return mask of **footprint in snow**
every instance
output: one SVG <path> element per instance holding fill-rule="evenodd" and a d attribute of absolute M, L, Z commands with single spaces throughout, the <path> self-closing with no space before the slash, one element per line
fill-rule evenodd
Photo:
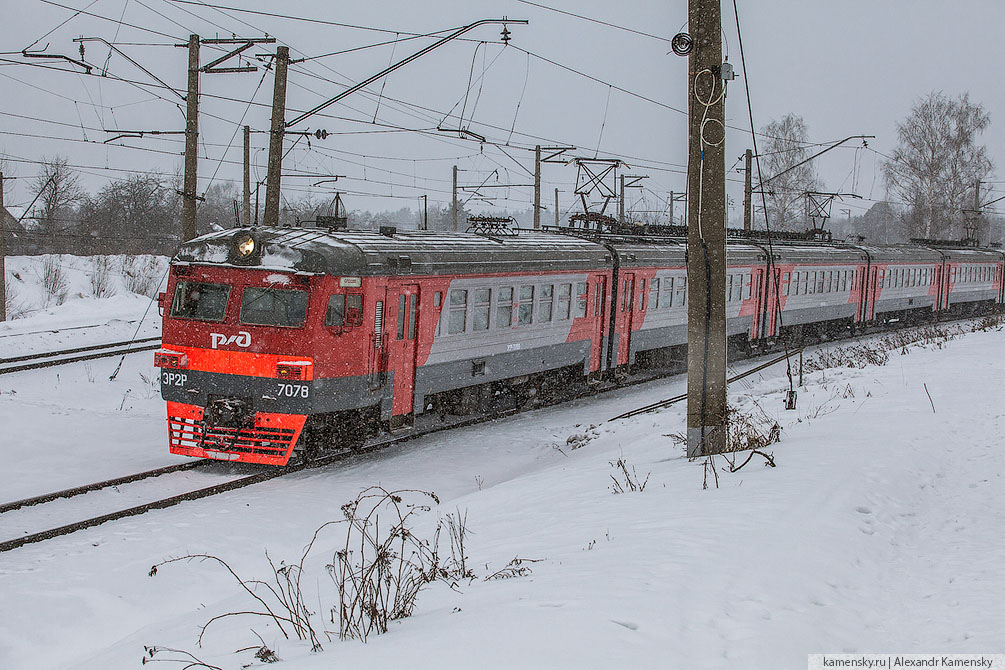
<path fill-rule="evenodd" d="M 634 631 L 638 630 L 639 626 L 637 623 L 631 622 L 627 622 L 615 620 L 611 620 L 611 622 L 618 625 L 630 630 Z"/>

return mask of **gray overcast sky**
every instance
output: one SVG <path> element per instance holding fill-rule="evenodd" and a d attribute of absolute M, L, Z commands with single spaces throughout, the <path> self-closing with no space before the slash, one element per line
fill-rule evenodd
<path fill-rule="evenodd" d="M 438 203 L 449 202 L 452 164 L 461 166 L 461 184 L 529 184 L 533 144 L 572 144 L 576 155 L 624 158 L 634 174 L 646 174 L 650 206 L 685 185 L 686 127 L 686 110 L 686 59 L 671 54 L 666 40 L 686 24 L 687 0 L 610 2 L 549 0 L 539 3 L 664 38 L 658 39 L 578 19 L 515 0 L 459 0 L 355 2 L 220 0 L 218 5 L 380 29 L 352 28 L 212 7 L 212 0 L 26 0 L 5 16 L 0 32 L 0 150 L 18 178 L 7 202 L 25 206 L 38 159 L 59 154 L 81 168 L 89 191 L 132 170 L 180 170 L 183 139 L 177 136 L 122 140 L 106 146 L 107 130 L 181 130 L 185 126 L 179 98 L 98 41 L 86 44 L 85 59 L 110 76 L 85 76 L 67 62 L 20 58 L 23 47 L 78 57 L 76 37 L 101 37 L 116 44 L 155 75 L 180 91 L 185 87 L 186 51 L 173 46 L 195 31 L 203 37 L 270 34 L 291 48 L 292 58 L 315 57 L 290 67 L 287 120 L 429 43 L 431 38 L 406 39 L 487 18 L 527 18 L 531 25 L 511 25 L 512 45 L 501 47 L 498 26 L 483 26 L 296 126 L 304 130 L 326 129 L 331 135 L 324 142 L 300 140 L 290 151 L 283 172 L 347 175 L 337 183 L 350 209 L 418 208 L 421 193 Z M 1005 91 L 998 79 L 1005 6 L 1000 0 L 845 0 L 839 3 L 808 0 L 738 1 L 756 128 L 791 111 L 804 117 L 813 141 L 826 142 L 861 133 L 877 135 L 869 146 L 887 154 L 896 143 L 896 125 L 918 97 L 937 89 L 953 95 L 967 92 L 990 111 L 993 125 L 982 137 L 998 167 L 1005 165 Z M 271 72 L 201 75 L 200 192 L 214 180 L 240 180 L 241 124 L 267 131 L 273 84 Z M 867 199 L 848 204 L 857 214 L 885 196 L 876 153 L 852 143 L 819 159 L 817 169 L 827 189 L 854 190 Z M 545 220 L 550 219 L 555 187 L 561 190 L 562 211 L 573 205 L 574 166 L 547 165 L 544 171 Z M 749 127 L 742 77 L 731 83 L 725 109 L 730 126 Z M 532 202 L 532 188 L 493 188 L 494 206 L 524 209 Z M 742 75 L 732 2 L 723 2 L 724 39 L 730 60 Z M 283 178 L 284 197 L 330 197 L 330 184 L 311 189 L 311 178 Z M 727 167 L 750 146 L 750 134 L 731 129 L 727 137 Z M 267 135 L 253 135 L 253 178 L 264 178 Z M 467 128 L 504 148 L 435 131 L 437 125 Z M 741 175 L 733 173 L 728 194 L 738 204 L 742 200 Z M 222 52 L 203 46 L 203 65 Z"/>

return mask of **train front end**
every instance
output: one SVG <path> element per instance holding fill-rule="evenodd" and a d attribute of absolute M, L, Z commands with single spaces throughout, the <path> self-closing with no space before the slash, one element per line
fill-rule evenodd
<path fill-rule="evenodd" d="M 247 230 L 209 235 L 185 244 L 173 261 L 166 292 L 159 297 L 163 320 L 162 346 L 155 354 L 155 364 L 160 370 L 161 394 L 166 403 L 170 452 L 177 454 L 203 458 L 275 465 L 287 465 L 300 438 L 311 409 L 314 374 L 310 332 L 307 326 L 312 280 L 318 275 L 291 267 L 261 267 L 261 245 Z"/>

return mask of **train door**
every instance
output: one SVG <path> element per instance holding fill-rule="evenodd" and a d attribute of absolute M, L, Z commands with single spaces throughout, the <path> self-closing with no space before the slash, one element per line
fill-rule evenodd
<path fill-rule="evenodd" d="M 608 322 L 606 311 L 606 277 L 601 276 L 596 278 L 593 282 L 594 293 L 593 298 L 593 312 L 594 322 L 591 335 L 592 344 L 591 349 L 590 371 L 597 371 L 602 369 L 604 346 L 605 327 Z"/>
<path fill-rule="evenodd" d="M 752 319 L 752 325 L 751 340 L 765 336 L 764 330 L 766 326 L 766 304 L 764 301 L 765 286 L 764 277 L 765 273 L 763 269 L 759 269 L 751 273 L 751 294 L 754 299 L 755 309 Z"/>
<path fill-rule="evenodd" d="M 877 276 L 878 272 L 876 267 L 872 267 L 869 272 L 869 296 L 868 300 L 869 304 L 868 309 L 868 318 L 871 322 L 875 317 L 877 290 Z"/>
<path fill-rule="evenodd" d="M 942 308 L 943 293 L 942 290 L 942 276 L 943 268 L 941 264 L 935 266 L 934 270 L 935 292 L 935 299 L 933 309 L 933 311 L 939 312 Z"/>
<path fill-rule="evenodd" d="M 414 284 L 405 284 L 396 289 L 392 308 L 396 314 L 393 336 L 388 344 L 388 368 L 393 371 L 393 392 L 392 419 L 413 413 L 419 297 L 419 286 Z"/>
<path fill-rule="evenodd" d="M 628 364 L 630 353 L 630 343 L 632 324 L 632 315 L 635 309 L 635 282 L 636 278 L 634 273 L 626 272 L 620 274 L 620 291 L 618 299 L 618 313 L 615 318 L 617 342 L 617 354 L 615 364 L 617 366 Z"/>

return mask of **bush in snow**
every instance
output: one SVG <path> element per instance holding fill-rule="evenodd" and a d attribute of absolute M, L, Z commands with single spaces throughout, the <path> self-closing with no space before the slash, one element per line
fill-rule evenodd
<path fill-rule="evenodd" d="M 125 288 L 130 292 L 154 298 L 164 273 L 156 256 L 131 256 L 122 258 L 121 271 Z"/>
<path fill-rule="evenodd" d="M 93 296 L 96 298 L 105 298 L 114 295 L 115 290 L 111 282 L 112 263 L 110 257 L 103 255 L 93 257 L 93 268 L 89 275 L 89 280 Z"/>
<path fill-rule="evenodd" d="M 6 306 L 6 316 L 8 320 L 22 318 L 28 311 L 18 298 L 18 290 L 9 277 L 4 284 L 4 294 L 3 299 Z"/>
<path fill-rule="evenodd" d="M 331 559 L 324 568 L 336 590 L 326 618 L 339 625 L 338 638 L 366 640 L 369 635 L 387 632 L 389 621 L 407 617 L 413 612 L 420 591 L 435 580 L 460 575 L 474 577 L 467 568 L 464 542 L 466 535 L 466 517 L 448 515 L 447 527 L 451 537 L 452 561 L 441 567 L 438 555 L 438 540 L 443 523 L 438 524 L 432 538 L 421 537 L 413 531 L 414 515 L 431 509 L 430 502 L 439 503 L 434 493 L 412 490 L 389 491 L 376 485 L 364 490 L 352 501 L 342 506 L 343 519 L 326 523 L 319 527 L 296 562 L 275 564 L 266 551 L 266 557 L 272 574 L 266 579 L 247 579 L 241 576 L 222 558 L 206 554 L 191 554 L 165 560 L 150 568 L 150 576 L 156 575 L 159 568 L 171 563 L 196 561 L 214 563 L 224 569 L 255 604 L 247 611 L 223 613 L 213 617 L 203 625 L 197 643 L 200 647 L 209 625 L 228 617 L 245 616 L 263 618 L 272 622 L 285 637 L 309 642 L 315 651 L 322 650 L 322 638 L 332 639 L 317 611 L 309 608 L 307 602 L 321 602 L 329 596 L 320 589 L 308 599 L 300 584 L 318 584 L 319 580 L 309 573 L 308 557 L 329 527 L 342 527 L 345 531 L 344 542 L 338 542 Z M 163 648 L 147 647 L 145 651 L 158 650 Z"/>
<path fill-rule="evenodd" d="M 69 284 L 65 271 L 59 262 L 59 258 L 54 255 L 46 255 L 38 272 L 38 277 L 46 296 L 45 306 L 47 306 L 54 300 L 57 305 L 63 304 L 68 296 Z"/>

